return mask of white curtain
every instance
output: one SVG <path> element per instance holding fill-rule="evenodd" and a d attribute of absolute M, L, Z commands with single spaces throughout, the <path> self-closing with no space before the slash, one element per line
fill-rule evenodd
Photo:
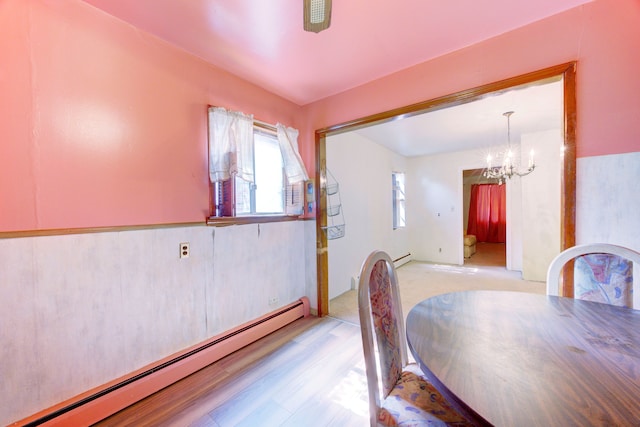
<path fill-rule="evenodd" d="M 231 129 L 232 118 L 224 108 L 210 107 L 208 112 L 209 122 L 209 171 L 211 183 L 226 180 L 230 178 L 229 170 L 230 168 L 230 156 L 232 151 L 231 136 L 230 127 Z"/>
<path fill-rule="evenodd" d="M 228 111 L 221 107 L 210 107 L 208 112 L 209 122 L 209 167 L 211 183 L 229 179 L 232 174 L 248 182 L 254 183 L 253 142 L 253 116 L 238 112 Z"/>
<path fill-rule="evenodd" d="M 293 128 L 289 128 L 279 123 L 276 124 L 277 136 L 282 154 L 285 173 L 289 184 L 297 183 L 299 182 L 308 180 L 308 175 L 303 162 L 299 154 L 297 141 L 299 132 Z"/>
<path fill-rule="evenodd" d="M 255 183 L 254 166 L 254 154 L 253 131 L 253 116 L 244 114 L 239 112 L 234 112 L 234 121 L 232 125 L 232 132 L 234 136 L 234 140 L 236 145 L 236 176 L 250 183 Z"/>

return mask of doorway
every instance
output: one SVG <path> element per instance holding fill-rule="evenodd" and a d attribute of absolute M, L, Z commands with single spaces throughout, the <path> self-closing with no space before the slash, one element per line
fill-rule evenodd
<path fill-rule="evenodd" d="M 318 315 L 323 316 L 329 312 L 329 262 L 327 237 L 323 231 L 327 224 L 327 213 L 326 190 L 321 183 L 326 181 L 326 137 L 368 127 L 377 124 L 396 121 L 400 118 L 408 118 L 427 112 L 433 112 L 452 106 L 461 105 L 517 89 L 546 83 L 550 79 L 561 78 L 563 87 L 562 116 L 563 127 L 560 137 L 563 145 L 563 155 L 559 161 L 561 181 L 560 196 L 560 208 L 561 228 L 559 232 L 560 250 L 575 245 L 575 142 L 576 111 L 575 98 L 575 64 L 573 62 L 492 83 L 435 99 L 381 113 L 322 129 L 316 130 L 316 182 L 320 183 L 316 193 L 318 215 L 316 223 L 317 255 Z M 456 230 L 459 238 L 446 240 L 458 245 L 462 238 L 462 209 L 453 205 L 448 205 L 446 211 L 460 216 L 456 223 L 451 225 L 451 230 Z M 508 238 L 523 240 L 522 224 L 528 222 L 526 218 L 521 217 L 514 220 L 508 220 L 508 224 L 516 224 L 515 230 L 507 231 Z M 507 254 L 507 267 L 512 262 L 522 262 L 522 254 Z M 484 163 L 480 160 L 479 164 L 468 162 L 467 165 L 478 168 Z M 509 203 L 513 203 L 519 198 L 508 196 Z M 462 244 L 459 247 L 460 261 L 462 265 Z M 457 203 L 461 203 L 462 197 L 458 196 Z M 536 189 L 543 187 L 536 184 Z M 532 192 L 532 197 L 538 197 Z"/>
<path fill-rule="evenodd" d="M 498 184 L 497 180 L 486 178 L 484 174 L 484 169 L 466 169 L 462 171 L 463 193 L 464 266 L 496 267 L 506 268 L 507 241 L 506 236 L 507 207 L 506 198 L 506 188 Z M 495 220 L 490 230 L 487 224 L 483 230 L 479 230 L 482 217 L 489 218 L 493 216 Z M 487 189 L 491 186 L 500 193 L 500 200 L 491 200 L 492 194 L 496 192 Z M 484 190 L 487 194 L 479 197 L 478 193 Z M 491 208 L 501 210 L 492 215 Z M 501 227 L 500 231 L 493 227 Z M 497 225 L 496 220 L 502 223 Z"/>

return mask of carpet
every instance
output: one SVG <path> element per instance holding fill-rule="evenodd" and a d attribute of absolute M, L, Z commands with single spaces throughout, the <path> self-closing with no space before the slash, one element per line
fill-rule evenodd
<path fill-rule="evenodd" d="M 542 282 L 535 282 L 523 280 L 520 272 L 506 270 L 504 266 L 504 245 L 485 244 L 462 266 L 412 261 L 396 269 L 399 283 L 401 302 L 405 319 L 410 309 L 421 301 L 432 296 L 450 292 L 469 290 L 504 290 L 542 294 L 546 294 L 546 284 Z M 329 301 L 329 316 L 348 322 L 359 325 L 357 298 L 357 290 L 350 290 Z"/>

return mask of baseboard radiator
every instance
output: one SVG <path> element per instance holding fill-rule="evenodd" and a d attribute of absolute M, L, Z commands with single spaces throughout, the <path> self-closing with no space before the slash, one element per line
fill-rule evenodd
<path fill-rule="evenodd" d="M 91 425 L 164 388 L 284 326 L 310 314 L 309 300 L 304 297 L 297 301 L 259 318 L 149 365 L 129 374 L 31 416 L 10 426 L 52 426 Z"/>
<path fill-rule="evenodd" d="M 401 266 L 411 261 L 411 253 L 408 253 L 404 255 L 397 258 L 393 260 L 394 265 L 396 268 Z"/>
<path fill-rule="evenodd" d="M 411 253 L 407 253 L 403 255 L 393 260 L 392 260 L 395 268 L 397 268 L 411 261 Z M 360 281 L 360 276 L 352 276 L 351 279 L 351 287 L 350 289 L 354 290 L 358 289 L 359 279 Z"/>

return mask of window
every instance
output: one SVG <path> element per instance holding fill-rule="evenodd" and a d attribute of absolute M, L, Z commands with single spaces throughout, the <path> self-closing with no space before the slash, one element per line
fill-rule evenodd
<path fill-rule="evenodd" d="M 254 177 L 255 183 L 250 183 L 236 176 L 235 181 L 235 216 L 248 215 L 283 214 L 285 205 L 284 201 L 285 175 L 284 177 L 282 157 L 278 141 L 275 135 L 270 135 L 254 129 Z"/>
<path fill-rule="evenodd" d="M 308 178 L 297 149 L 297 130 L 279 124 L 275 126 L 254 122 L 253 117 L 242 113 L 228 111 L 220 107 L 209 107 L 209 168 L 212 194 L 211 219 L 226 217 L 262 217 L 291 215 L 296 216 L 303 213 L 303 197 L 304 183 Z"/>
<path fill-rule="evenodd" d="M 392 198 L 393 220 L 393 229 L 404 228 L 406 224 L 405 215 L 405 173 L 395 172 L 392 175 Z"/>

